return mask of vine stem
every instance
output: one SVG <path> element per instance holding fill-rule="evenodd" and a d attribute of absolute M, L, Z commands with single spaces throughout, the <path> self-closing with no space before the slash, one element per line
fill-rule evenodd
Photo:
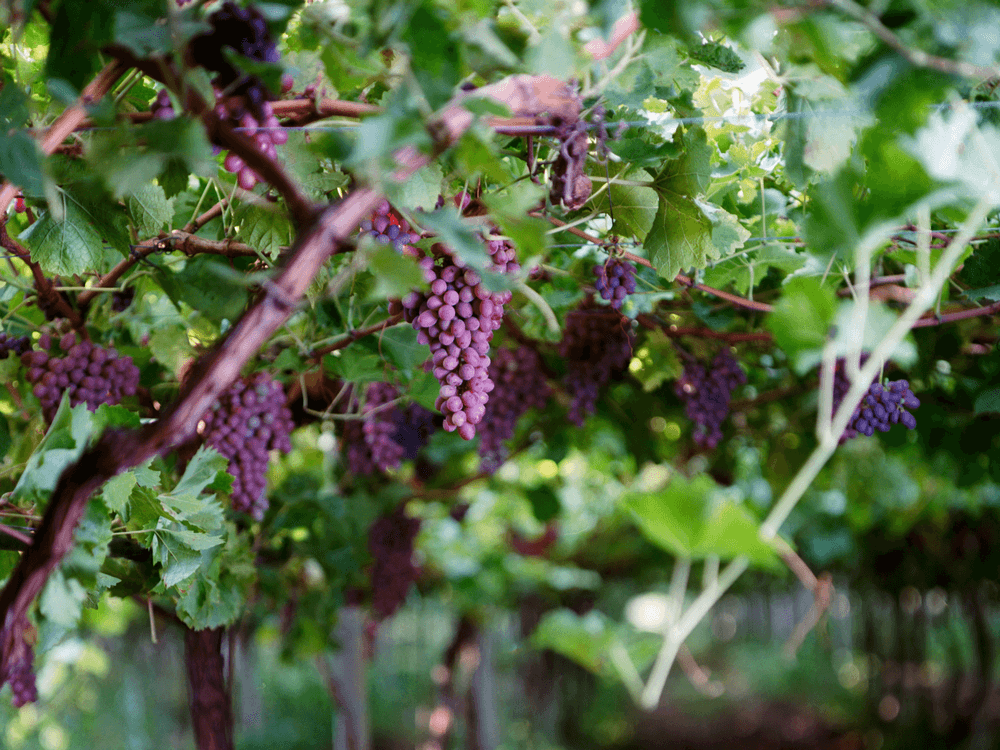
<path fill-rule="evenodd" d="M 749 559 L 743 556 L 738 556 L 731 561 L 719 574 L 715 580 L 710 582 L 684 613 L 669 629 L 665 634 L 663 644 L 654 664 L 641 698 L 641 705 L 648 710 L 654 709 L 659 702 L 670 670 L 684 641 L 730 587 L 749 566 Z"/>
<path fill-rule="evenodd" d="M 882 363 L 895 349 L 926 310 L 930 308 L 975 231 L 985 220 L 993 205 L 987 198 L 982 198 L 964 222 L 954 240 L 939 260 L 926 284 L 920 287 L 912 302 L 876 346 L 857 378 L 853 379 L 851 387 L 833 418 L 832 429 L 826 433 L 762 524 L 760 530 L 760 538 L 768 542 L 775 537 L 783 523 L 836 448 L 838 439 L 845 429 L 852 414 Z"/>

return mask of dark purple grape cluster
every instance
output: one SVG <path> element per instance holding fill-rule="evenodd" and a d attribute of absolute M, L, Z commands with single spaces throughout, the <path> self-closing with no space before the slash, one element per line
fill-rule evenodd
<path fill-rule="evenodd" d="M 208 17 L 212 30 L 194 38 L 191 43 L 191 53 L 195 63 L 217 74 L 213 81 L 216 97 L 215 114 L 252 138 L 261 152 L 273 159 L 277 157 L 276 146 L 287 142 L 287 135 L 274 114 L 270 101 L 274 97 L 259 77 L 243 73 L 231 64 L 223 50 L 227 48 L 257 62 L 278 63 L 280 56 L 262 15 L 253 7 L 242 8 L 233 2 L 228 1 Z M 250 190 L 262 180 L 257 172 L 245 164 L 239 156 L 229 153 L 224 160 L 224 168 L 229 172 L 237 175 L 237 182 L 242 189 Z"/>
<path fill-rule="evenodd" d="M 368 234 L 379 244 L 387 245 L 391 244 L 397 251 L 407 255 L 416 256 L 418 251 L 410 245 L 420 240 L 419 234 L 410 231 L 409 223 L 398 217 L 392 209 L 388 201 L 383 201 L 370 218 L 361 222 L 360 229 L 361 234 Z"/>
<path fill-rule="evenodd" d="M 259 107 L 272 96 L 258 76 L 247 74 L 236 68 L 227 56 L 226 48 L 256 62 L 277 63 L 281 58 L 262 14 L 252 6 L 242 7 L 229 0 L 207 18 L 212 30 L 192 39 L 190 49 L 193 62 L 217 74 L 212 83 L 218 88 L 224 90 L 226 95 L 240 95 L 245 97 L 252 111 L 259 113 Z"/>
<path fill-rule="evenodd" d="M 416 329 L 418 343 L 430 344 L 432 372 L 441 384 L 436 406 L 445 415 L 443 426 L 446 431 L 457 431 L 465 440 L 471 440 L 484 414 L 489 392 L 494 388 L 488 375 L 490 343 L 493 333 L 501 326 L 505 304 L 512 298 L 510 291 L 492 292 L 482 285 L 480 275 L 455 258 L 440 244 L 435 244 L 432 255 L 421 258 L 419 262 L 430 285 L 430 293 L 413 292 L 402 301 L 404 316 Z M 501 242 L 490 250 L 497 270 L 507 270 L 514 265 L 509 245 Z"/>
<path fill-rule="evenodd" d="M 374 560 L 370 573 L 372 592 L 372 608 L 377 618 L 383 620 L 393 615 L 403 603 L 412 585 L 419 575 L 419 569 L 413 562 L 414 541 L 420 528 L 420 520 L 407 516 L 401 504 L 391 513 L 382 516 L 375 521 L 369 531 L 368 548 Z"/>
<path fill-rule="evenodd" d="M 151 105 L 151 113 L 154 119 L 163 120 L 170 120 L 176 117 L 168 91 L 165 89 L 161 89 Z"/>
<path fill-rule="evenodd" d="M 398 389 L 387 383 L 373 383 L 367 387 L 365 403 L 360 412 L 360 419 L 345 420 L 341 438 L 344 448 L 348 471 L 353 475 L 367 476 L 397 468 L 403 460 L 415 458 L 434 429 L 434 414 L 415 403 L 402 408 L 395 406 L 386 408 L 386 405 L 399 398 Z"/>
<path fill-rule="evenodd" d="M 30 337 L 26 336 L 16 337 L 0 331 L 0 359 L 6 359 L 12 353 L 20 357 L 28 351 L 31 347 Z"/>
<path fill-rule="evenodd" d="M 552 393 L 545 376 L 540 357 L 535 350 L 527 346 L 522 346 L 515 350 L 502 348 L 497 351 L 489 368 L 489 376 L 494 384 L 479 431 L 480 437 L 479 451 L 482 471 L 494 473 L 508 456 L 504 442 L 513 436 L 518 419 L 531 408 L 543 408 Z"/>
<path fill-rule="evenodd" d="M 289 436 L 294 426 L 283 388 L 266 373 L 261 372 L 238 379 L 203 416 L 204 427 L 202 434 L 204 442 L 229 460 L 228 471 L 234 478 L 231 494 L 233 510 L 249 513 L 256 520 L 261 520 L 268 507 L 266 492 L 266 474 L 271 450 L 290 451 L 292 447 Z"/>
<path fill-rule="evenodd" d="M 883 432 L 889 431 L 894 424 L 901 423 L 908 429 L 915 429 L 916 425 L 915 417 L 907 409 L 919 408 L 920 402 L 910 388 L 907 380 L 888 381 L 885 385 L 874 381 L 855 409 L 840 440 L 842 443 L 861 434 L 871 437 L 876 430 Z M 833 409 L 835 413 L 850 388 L 850 382 L 844 372 L 843 361 L 839 360 L 835 372 L 833 402 Z"/>
<path fill-rule="evenodd" d="M 377 467 L 384 472 L 398 467 L 406 450 L 395 440 L 397 429 L 396 424 L 400 416 L 398 407 L 388 406 L 400 396 L 397 389 L 389 383 L 372 383 L 367 388 L 365 405 L 363 411 L 366 416 L 363 422 L 363 430 L 364 438 L 371 451 L 372 459 Z"/>
<path fill-rule="evenodd" d="M 130 357 L 121 357 L 114 348 L 105 349 L 89 341 L 80 341 L 75 333 L 65 333 L 58 341 L 57 347 L 65 356 L 55 356 L 51 335 L 42 335 L 39 340 L 40 350 L 28 351 L 21 355 L 21 362 L 27 369 L 27 379 L 34 385 L 33 392 L 40 402 L 46 420 L 51 421 L 65 391 L 69 396 L 70 406 L 85 403 L 92 412 L 101 404 L 117 404 L 125 397 L 135 394 L 139 381 L 139 370 Z"/>
<path fill-rule="evenodd" d="M 564 387 L 571 399 L 568 417 L 573 424 L 582 426 L 587 415 L 595 412 L 597 399 L 601 390 L 613 377 L 617 377 L 626 370 L 633 351 L 634 339 L 629 320 L 619 313 L 606 309 L 592 308 L 588 302 L 568 314 L 559 347 L 560 356 L 567 362 L 567 370 L 563 381 Z"/>
<path fill-rule="evenodd" d="M 636 288 L 635 273 L 635 268 L 632 263 L 618 256 L 612 256 L 602 265 L 594 265 L 594 272 L 597 278 L 595 287 L 603 299 L 610 301 L 612 309 L 620 310 L 626 296 L 634 293 Z"/>
<path fill-rule="evenodd" d="M 12 704 L 17 708 L 36 701 L 38 697 L 36 679 L 33 663 L 33 648 L 24 644 L 18 651 L 17 658 L 12 658 L 4 681 L 10 683 L 12 691 Z"/>
<path fill-rule="evenodd" d="M 729 414 L 731 394 L 737 387 L 748 382 L 745 374 L 728 347 L 718 352 L 709 369 L 693 360 L 686 365 L 675 386 L 675 393 L 686 404 L 685 413 L 695 423 L 694 442 L 703 448 L 714 449 L 722 438 L 721 426 Z"/>
<path fill-rule="evenodd" d="M 111 307 L 113 312 L 123 312 L 131 306 L 135 296 L 135 286 L 130 286 L 122 290 L 113 292 L 111 299 Z"/>

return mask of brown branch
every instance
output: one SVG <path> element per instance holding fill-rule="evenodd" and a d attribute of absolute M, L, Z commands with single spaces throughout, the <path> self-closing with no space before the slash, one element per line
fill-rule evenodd
<path fill-rule="evenodd" d="M 201 358 L 192 368 L 176 400 L 155 422 L 130 430 L 107 430 L 60 476 L 52 492 L 33 545 L 24 553 L 0 594 L 0 675 L 7 673 L 11 659 L 21 641 L 17 629 L 49 576 L 72 546 L 74 529 L 84 512 L 90 497 L 110 478 L 157 455 L 162 455 L 191 438 L 203 413 L 239 376 L 243 367 L 291 315 L 327 258 L 355 234 L 355 227 L 381 203 L 382 194 L 363 186 L 306 221 L 282 271 L 264 286 L 264 292 L 213 350 Z M 565 84 L 548 77 L 515 76 L 479 90 L 496 98 L 518 114 L 551 114 L 572 122 L 579 114 L 580 102 Z M 399 167 L 392 177 L 403 181 L 452 143 L 474 123 L 473 114 L 455 102 L 428 128 L 435 138 L 436 154 L 424 155 L 404 148 L 394 156 Z"/>
<path fill-rule="evenodd" d="M 132 247 L 131 255 L 121 261 L 97 282 L 97 289 L 80 292 L 76 301 L 81 310 L 86 310 L 97 295 L 102 293 L 98 290 L 115 286 L 124 274 L 138 262 L 151 254 L 168 249 L 165 238 L 157 237 L 145 241 Z"/>
<path fill-rule="evenodd" d="M 329 345 L 310 352 L 310 359 L 318 361 L 325 355 L 337 350 L 345 348 L 360 339 L 372 334 L 377 333 L 400 323 L 403 319 L 403 313 L 398 313 L 376 324 L 349 332 L 341 338 Z"/>
<path fill-rule="evenodd" d="M 908 47 L 900 38 L 884 25 L 878 17 L 866 8 L 850 0 L 828 0 L 829 5 L 842 11 L 847 15 L 863 24 L 885 44 L 915 66 L 929 68 L 950 75 L 955 75 L 973 78 L 994 79 L 1000 77 L 1000 68 L 978 65 L 966 62 L 947 59 Z"/>
<path fill-rule="evenodd" d="M 687 275 L 679 274 L 674 279 L 676 283 L 705 292 L 743 308 L 764 312 L 772 311 L 772 306 L 765 303 L 755 301 L 701 284 L 695 284 Z M 544 215 L 538 212 L 529 212 L 530 216 L 546 219 L 555 226 L 561 227 L 582 239 L 597 245 L 605 245 L 606 243 L 600 239 L 586 233 L 576 227 L 565 227 L 566 223 L 554 217 Z M 625 251 L 621 256 L 630 261 L 656 270 L 650 261 L 640 256 Z"/>
<path fill-rule="evenodd" d="M 659 320 L 648 314 L 640 314 L 636 317 L 640 325 L 653 330 L 660 329 L 669 337 L 691 336 L 699 338 L 722 340 L 732 344 L 751 341 L 768 342 L 774 342 L 771 334 L 767 332 L 722 332 L 700 327 L 679 327 L 673 324 Z"/>
<path fill-rule="evenodd" d="M 221 650 L 224 631 L 220 628 L 199 630 L 187 628 L 185 632 L 185 661 L 189 687 L 189 705 L 197 750 L 233 750 L 233 717 L 230 688 L 225 679 L 225 665 Z"/>
<path fill-rule="evenodd" d="M 196 232 L 212 220 L 222 215 L 223 210 L 228 203 L 227 199 L 223 198 L 217 202 L 214 206 L 184 226 L 183 231 L 192 234 Z"/>
<path fill-rule="evenodd" d="M 783 647 L 787 656 L 794 657 L 807 636 L 816 626 L 830 605 L 833 592 L 832 577 L 830 573 L 825 573 L 817 577 L 808 566 L 805 561 L 781 540 L 779 552 L 781 557 L 807 590 L 813 592 L 814 600 L 808 612 L 796 626 Z"/>
<path fill-rule="evenodd" d="M 85 118 L 86 107 L 101 99 L 127 70 L 127 66 L 116 60 L 106 66 L 83 91 L 77 103 L 67 109 L 55 120 L 41 139 L 39 147 L 46 154 L 51 154 L 59 144 L 75 130 Z M 4 215 L 9 204 L 19 192 L 19 188 L 4 180 L 0 185 L 0 215 Z"/>
<path fill-rule="evenodd" d="M 984 307 L 968 309 L 939 315 L 930 314 L 920 318 L 913 325 L 914 328 L 923 327 L 927 327 L 949 323 L 967 319 L 1000 313 L 1000 301 Z"/>

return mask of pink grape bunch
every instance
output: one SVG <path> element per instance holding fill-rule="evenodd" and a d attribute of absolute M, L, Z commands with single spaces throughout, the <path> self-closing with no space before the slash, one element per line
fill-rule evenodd
<path fill-rule="evenodd" d="M 392 512 L 377 519 L 369 530 L 368 549 L 374 560 L 370 572 L 372 591 L 372 609 L 379 620 L 388 619 L 399 609 L 420 572 L 413 560 L 414 543 L 420 528 L 420 520 L 407 516 L 401 504 Z"/>
<path fill-rule="evenodd" d="M 636 291 L 635 270 L 634 265 L 626 259 L 613 255 L 603 264 L 595 265 L 593 270 L 597 278 L 594 286 L 603 299 L 609 301 L 613 309 L 620 310 L 625 298 Z"/>
<path fill-rule="evenodd" d="M 408 222 L 398 217 L 391 207 L 388 201 L 383 201 L 380 205 L 372 214 L 370 218 L 361 222 L 360 231 L 362 235 L 366 234 L 372 237 L 376 243 L 383 245 L 391 245 L 400 253 L 413 256 L 417 255 L 418 250 L 411 245 L 419 241 L 420 235 L 411 231 Z"/>
<path fill-rule="evenodd" d="M 562 383 L 571 400 L 568 417 L 573 424 L 582 426 L 587 414 L 595 413 L 597 399 L 601 390 L 611 379 L 624 373 L 631 358 L 635 338 L 630 326 L 630 321 L 619 313 L 604 309 L 593 308 L 586 304 L 568 314 L 559 348 L 560 356 L 567 362 L 567 370 Z"/>
<path fill-rule="evenodd" d="M 463 439 L 470 440 L 476 435 L 476 426 L 482 420 L 493 383 L 488 373 L 491 362 L 489 354 L 493 333 L 502 325 L 504 306 L 511 298 L 510 291 L 492 292 L 483 285 L 480 274 L 452 255 L 440 242 L 432 248 L 433 255 L 422 257 L 419 263 L 430 286 L 430 293 L 411 292 L 402 302 L 404 317 L 416 329 L 418 343 L 429 344 L 431 351 L 431 370 L 440 383 L 439 396 L 435 405 L 444 415 L 443 429 L 457 432 Z M 516 268 L 513 249 L 506 241 L 491 241 L 486 243 L 493 262 L 493 270 L 508 272 Z"/>
<path fill-rule="evenodd" d="M 914 409 L 920 406 L 920 402 L 910 388 L 907 380 L 887 381 L 884 385 L 876 381 L 872 383 L 854 411 L 840 440 L 841 443 L 860 434 L 872 437 L 875 431 L 888 432 L 894 424 L 902 423 L 907 429 L 916 429 L 916 418 L 907 409 Z M 839 360 L 835 371 L 833 409 L 835 413 L 850 388 L 850 382 L 844 372 L 843 360 Z M 862 363 L 868 357 L 863 355 Z"/>
<path fill-rule="evenodd" d="M 489 376 L 494 384 L 482 423 L 479 429 L 480 441 L 478 451 L 481 458 L 481 470 L 490 473 L 495 472 L 507 457 L 507 450 L 503 442 L 512 438 L 519 418 L 530 409 L 544 407 L 551 395 L 551 390 L 545 376 L 540 356 L 532 347 L 522 345 L 516 350 L 501 348 L 497 350 L 489 369 Z"/>
<path fill-rule="evenodd" d="M 266 476 L 271 450 L 291 451 L 290 434 L 294 427 L 290 410 L 287 406 L 283 387 L 266 373 L 261 372 L 237 380 L 202 417 L 203 424 L 202 437 L 204 442 L 229 460 L 227 470 L 234 478 L 231 494 L 233 510 L 247 513 L 256 520 L 261 520 L 268 507 L 266 492 Z"/>
<path fill-rule="evenodd" d="M 705 449 L 714 449 L 722 438 L 721 426 L 728 416 L 732 391 L 747 382 L 746 375 L 728 347 L 718 352 L 709 368 L 693 360 L 689 361 L 675 385 L 675 393 L 685 404 L 685 413 L 695 424 L 693 438 L 696 444 Z"/>
<path fill-rule="evenodd" d="M 52 421 L 64 393 L 68 394 L 71 407 L 84 402 L 92 412 L 101 404 L 118 404 L 124 398 L 135 394 L 139 381 L 139 369 L 128 356 L 123 357 L 113 348 L 103 348 L 90 341 L 81 341 L 74 332 L 62 335 L 54 348 L 51 335 L 42 335 L 39 340 L 39 350 L 27 351 L 21 355 L 21 362 L 27 369 L 27 380 L 33 384 L 33 394 L 40 400 L 45 421 Z"/>
<path fill-rule="evenodd" d="M 233 66 L 223 50 L 229 49 L 253 61 L 275 63 L 281 60 L 276 45 L 268 30 L 264 17 L 256 8 L 249 6 L 244 8 L 228 0 L 207 18 L 213 29 L 192 39 L 190 48 L 193 60 L 206 69 L 218 73 L 212 82 L 216 93 L 215 114 L 252 138 L 261 153 L 273 159 L 277 158 L 277 146 L 287 142 L 287 134 L 281 126 L 270 103 L 273 96 L 259 77 L 247 74 Z M 224 170 L 237 175 L 237 182 L 242 189 L 250 190 L 263 179 L 237 155 L 230 153 L 224 158 Z"/>

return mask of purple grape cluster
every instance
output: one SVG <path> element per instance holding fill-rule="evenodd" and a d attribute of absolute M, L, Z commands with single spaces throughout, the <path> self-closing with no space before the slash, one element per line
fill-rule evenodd
<path fill-rule="evenodd" d="M 434 414 L 413 402 L 405 408 L 384 406 L 399 398 L 398 389 L 387 383 L 373 383 L 367 387 L 365 403 L 361 410 L 361 419 L 345 420 L 342 436 L 348 470 L 353 475 L 368 476 L 398 468 L 403 460 L 415 458 L 420 449 L 425 445 L 434 428 Z"/>
<path fill-rule="evenodd" d="M 416 256 L 418 251 L 410 245 L 420 240 L 419 234 L 410 231 L 409 223 L 399 218 L 392 210 L 388 201 L 383 201 L 370 218 L 361 222 L 360 233 L 370 235 L 377 243 L 385 245 L 391 244 L 399 252 L 407 255 Z"/>
<path fill-rule="evenodd" d="M 571 399 L 568 417 L 573 424 L 582 426 L 587 415 L 595 412 L 597 399 L 601 390 L 613 377 L 617 377 L 625 371 L 631 358 L 634 342 L 630 321 L 619 313 L 610 310 L 594 308 L 587 304 L 571 312 L 567 316 L 559 351 L 560 355 L 567 363 L 567 370 L 562 384 Z"/>
<path fill-rule="evenodd" d="M 365 441 L 371 450 L 372 458 L 377 467 L 384 472 L 398 467 L 406 450 L 395 440 L 397 429 L 396 424 L 400 417 L 398 407 L 386 407 L 399 397 L 397 389 L 389 383 L 373 383 L 368 386 L 364 411 L 363 432 Z"/>
<path fill-rule="evenodd" d="M 493 333 L 501 326 L 505 304 L 512 298 L 510 291 L 492 292 L 482 285 L 480 275 L 455 258 L 440 244 L 435 244 L 432 255 L 421 258 L 419 263 L 430 286 L 430 294 L 412 292 L 402 302 L 404 318 L 416 328 L 418 342 L 431 345 L 431 370 L 441 385 L 436 406 L 445 416 L 443 426 L 446 431 L 457 431 L 465 440 L 471 440 L 484 414 L 489 392 L 494 388 L 488 374 L 490 343 Z M 509 243 L 487 242 L 496 270 L 507 271 L 516 265 Z"/>
<path fill-rule="evenodd" d="M 901 423 L 908 429 L 915 429 L 916 425 L 915 417 L 907 409 L 919 408 L 920 402 L 910 388 L 907 380 L 888 381 L 885 385 L 873 382 L 854 411 L 840 440 L 842 443 L 861 434 L 871 437 L 876 430 L 883 432 L 889 431 L 894 424 Z M 843 361 L 839 360 L 835 373 L 833 409 L 835 413 L 850 388 L 850 382 L 844 372 Z"/>
<path fill-rule="evenodd" d="M 154 119 L 163 120 L 170 120 L 176 117 L 168 91 L 165 89 L 161 89 L 151 105 L 151 113 Z"/>
<path fill-rule="evenodd" d="M 290 434 L 294 426 L 283 388 L 266 373 L 260 372 L 251 376 L 238 379 L 203 416 L 204 428 L 202 434 L 204 442 L 229 460 L 227 470 L 234 478 L 231 494 L 233 510 L 249 513 L 255 520 L 261 520 L 268 507 L 266 492 L 266 474 L 271 450 L 291 451 Z"/>
<path fill-rule="evenodd" d="M 270 101 L 274 97 L 259 77 L 243 73 L 231 64 L 224 52 L 227 48 L 257 62 L 278 63 L 280 56 L 262 15 L 253 7 L 243 8 L 228 0 L 207 18 L 213 29 L 191 40 L 191 53 L 195 63 L 218 74 L 212 81 L 216 95 L 216 115 L 251 137 L 255 142 L 260 152 L 272 158 L 277 158 L 276 146 L 287 143 L 287 135 L 274 114 Z M 250 190 L 262 180 L 257 172 L 245 164 L 239 156 L 229 153 L 223 163 L 225 170 L 237 175 L 237 182 L 242 189 Z"/>
<path fill-rule="evenodd" d="M 540 357 L 535 350 L 527 346 L 522 346 L 515 350 L 502 348 L 497 351 L 489 368 L 489 376 L 494 385 L 479 432 L 480 436 L 479 452 L 482 471 L 494 473 L 508 456 L 504 442 L 513 436 L 518 419 L 531 408 L 543 408 L 552 393 L 545 377 Z"/>
<path fill-rule="evenodd" d="M 125 397 L 135 394 L 139 381 L 139 370 L 130 357 L 121 357 L 114 348 L 106 349 L 87 341 L 80 341 L 75 333 L 70 332 L 63 335 L 58 341 L 57 347 L 65 356 L 55 356 L 51 335 L 42 335 L 39 340 L 40 350 L 24 352 L 21 356 L 21 362 L 27 369 L 27 379 L 34 385 L 33 392 L 40 402 L 45 419 L 51 422 L 65 391 L 69 396 L 70 406 L 85 403 L 92 412 L 101 404 L 117 404 Z"/>
<path fill-rule="evenodd" d="M 131 286 L 119 291 L 112 292 L 111 303 L 111 308 L 113 312 L 122 312 L 129 308 L 135 298 L 135 287 Z"/>
<path fill-rule="evenodd" d="M 695 423 L 694 442 L 703 448 L 714 449 L 722 438 L 721 426 L 729 414 L 731 394 L 737 387 L 747 382 L 746 375 L 727 346 L 717 354 L 709 369 L 694 361 L 689 362 L 675 385 L 675 393 L 685 404 L 685 414 Z"/>
<path fill-rule="evenodd" d="M 4 681 L 10 683 L 12 691 L 12 703 L 14 707 L 19 708 L 27 704 L 37 701 L 38 694 L 35 674 L 33 664 L 33 647 L 23 644 L 20 649 L 15 649 L 18 653 L 10 662 L 6 676 Z"/>
<path fill-rule="evenodd" d="M 378 619 L 383 620 L 393 615 L 403 603 L 412 585 L 419 575 L 419 569 L 413 562 L 414 542 L 420 527 L 420 520 L 406 516 L 401 504 L 391 513 L 382 516 L 375 521 L 369 531 L 368 548 L 374 560 L 370 573 L 372 592 L 372 608 Z"/>
<path fill-rule="evenodd" d="M 256 62 L 277 63 L 281 58 L 262 14 L 254 6 L 242 7 L 228 0 L 207 18 L 212 30 L 192 38 L 190 46 L 191 56 L 195 63 L 217 74 L 212 83 L 228 95 L 236 94 L 245 96 L 252 110 L 256 112 L 260 106 L 271 95 L 259 77 L 247 74 L 235 67 L 227 57 L 226 48 Z"/>
<path fill-rule="evenodd" d="M 632 263 L 618 256 L 612 256 L 602 265 L 594 265 L 594 272 L 597 278 L 595 287 L 603 299 L 610 301 L 611 307 L 619 311 L 626 296 L 634 293 L 636 288 L 635 273 L 635 268 Z"/>
<path fill-rule="evenodd" d="M 0 331 L 0 359 L 6 359 L 12 353 L 20 357 L 28 351 L 31 347 L 30 337 L 26 336 L 16 337 Z"/>

